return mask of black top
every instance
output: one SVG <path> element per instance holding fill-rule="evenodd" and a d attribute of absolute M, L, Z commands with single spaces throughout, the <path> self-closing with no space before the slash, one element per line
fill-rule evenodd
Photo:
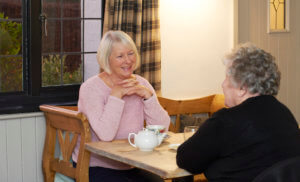
<path fill-rule="evenodd" d="M 204 172 L 209 181 L 231 181 L 244 182 L 251 181 L 262 171 L 277 162 L 295 156 L 300 156 L 300 132 L 297 122 L 288 108 L 272 96 L 256 96 L 248 99 L 239 105 L 228 109 L 222 109 L 217 112 L 200 127 L 197 133 L 179 147 L 177 153 L 177 162 L 178 166 L 195 174 Z"/>

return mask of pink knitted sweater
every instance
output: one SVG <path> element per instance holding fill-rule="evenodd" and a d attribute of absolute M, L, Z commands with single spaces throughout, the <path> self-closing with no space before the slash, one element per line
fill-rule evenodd
<path fill-rule="evenodd" d="M 148 81 L 140 76 L 135 75 L 140 84 L 150 89 L 154 93 L 152 97 L 144 101 L 143 98 L 136 95 L 126 96 L 121 99 L 110 95 L 111 90 L 98 75 L 96 75 L 85 81 L 80 88 L 78 104 L 78 110 L 86 115 L 92 129 L 92 141 L 110 141 L 118 139 L 127 139 L 129 133 L 133 132 L 136 133 L 142 129 L 144 125 L 144 120 L 146 120 L 147 124 L 160 124 L 168 128 L 170 123 L 170 118 L 168 114 L 161 106 L 158 101 L 157 97 L 153 88 Z M 91 153 L 90 166 L 98 166 L 115 169 L 130 169 L 131 166 L 103 157 Z M 73 160 L 77 162 L 79 150 L 79 140 L 72 155 Z"/>

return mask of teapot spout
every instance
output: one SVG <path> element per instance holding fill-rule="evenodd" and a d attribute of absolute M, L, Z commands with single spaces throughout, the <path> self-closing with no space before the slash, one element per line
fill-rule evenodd
<path fill-rule="evenodd" d="M 157 135 L 158 141 L 158 146 L 159 146 L 167 135 L 167 133 L 161 133 Z"/>

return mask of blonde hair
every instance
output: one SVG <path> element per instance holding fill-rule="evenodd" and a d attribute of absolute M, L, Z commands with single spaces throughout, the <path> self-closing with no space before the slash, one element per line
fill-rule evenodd
<path fill-rule="evenodd" d="M 109 62 L 109 58 L 111 54 L 112 50 L 113 47 L 115 43 L 120 43 L 124 45 L 133 50 L 136 57 L 136 63 L 134 69 L 135 70 L 139 67 L 140 63 L 140 57 L 135 44 L 131 37 L 129 35 L 122 31 L 109 31 L 107 32 L 106 32 L 101 40 L 100 44 L 97 51 L 97 60 L 100 67 L 102 69 L 106 72 L 110 74 L 111 70 Z"/>

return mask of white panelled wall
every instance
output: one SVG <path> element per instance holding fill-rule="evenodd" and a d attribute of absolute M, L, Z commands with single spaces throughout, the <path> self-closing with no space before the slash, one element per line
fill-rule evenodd
<path fill-rule="evenodd" d="M 300 125 L 300 52 L 300 23 L 299 19 L 300 15 L 300 0 L 289 0 L 290 5 L 289 9 L 290 23 L 290 32 L 267 33 L 267 6 L 269 1 L 265 0 L 242 0 L 244 1 L 234 0 L 237 8 L 236 14 L 238 17 L 236 27 L 237 35 L 237 42 L 240 43 L 249 41 L 252 42 L 271 53 L 275 57 L 281 73 L 281 80 L 279 93 L 277 98 L 286 105 L 291 110 Z"/>
<path fill-rule="evenodd" d="M 42 156 L 44 143 L 45 133 L 45 119 L 43 113 L 38 112 L 36 113 L 21 114 L 5 115 L 0 115 L 0 182 L 43 182 L 42 165 Z"/>

